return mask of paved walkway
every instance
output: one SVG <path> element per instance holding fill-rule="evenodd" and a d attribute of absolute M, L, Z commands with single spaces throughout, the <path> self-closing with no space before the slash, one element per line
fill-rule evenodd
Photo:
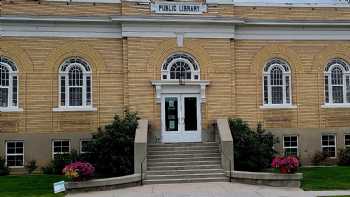
<path fill-rule="evenodd" d="M 106 191 L 93 192 L 70 194 L 66 196 L 71 197 L 311 197 L 329 195 L 350 195 L 350 191 L 321 192 L 306 192 L 297 188 L 281 188 L 262 186 L 258 186 L 234 183 L 222 182 L 215 183 L 197 183 L 175 184 L 169 184 L 149 185 Z"/>

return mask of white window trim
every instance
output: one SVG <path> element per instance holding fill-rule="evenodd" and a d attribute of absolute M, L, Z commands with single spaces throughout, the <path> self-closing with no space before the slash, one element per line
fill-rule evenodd
<path fill-rule="evenodd" d="M 54 139 L 53 141 L 52 139 L 51 151 L 52 149 L 51 153 L 52 151 L 52 159 L 54 159 L 55 154 L 62 154 L 60 155 L 65 154 L 70 154 L 71 152 L 71 140 L 67 139 Z M 55 153 L 54 150 L 54 142 L 58 142 L 56 141 L 68 141 L 69 143 L 69 152 L 63 152 Z"/>
<path fill-rule="evenodd" d="M 346 104 L 348 103 L 343 104 L 339 103 L 334 104 L 334 103 L 332 104 L 326 103 L 323 105 L 321 105 L 321 108 L 326 108 L 324 109 L 331 108 L 350 108 L 350 103 Z"/>
<path fill-rule="evenodd" d="M 82 151 L 82 143 L 83 141 L 87 141 L 91 142 L 93 140 L 89 139 L 81 139 L 80 142 L 80 147 L 79 151 L 80 149 L 80 154 L 91 153 L 89 152 Z"/>
<path fill-rule="evenodd" d="M 6 67 L 9 71 L 9 86 L 7 87 L 8 89 L 8 100 L 7 107 L 0 107 L 0 112 L 20 112 L 21 109 L 17 106 L 19 106 L 19 85 L 18 68 L 16 64 L 14 63 L 13 63 L 16 68 L 16 71 L 14 71 L 11 67 L 11 66 L 4 62 L 1 62 L 0 60 L 0 64 Z M 16 77 L 17 77 L 17 104 L 15 107 L 13 104 L 13 78 Z M 10 59 L 7 60 L 11 61 Z M 6 56 L 5 58 L 7 59 Z"/>
<path fill-rule="evenodd" d="M 328 98 L 329 102 L 327 104 L 326 101 L 326 94 L 325 83 L 324 86 L 324 105 L 321 105 L 321 108 L 350 108 L 350 102 L 347 102 L 347 98 L 346 79 L 348 77 L 350 77 L 350 67 L 349 69 L 349 71 L 344 70 L 344 67 L 338 63 L 335 63 L 329 67 L 327 71 L 324 72 L 324 77 L 327 76 L 328 76 Z M 334 67 L 337 67 L 341 69 L 343 74 L 343 103 L 334 103 L 333 100 L 333 92 L 332 78 L 331 74 Z M 349 66 L 348 63 L 343 60 L 339 60 L 347 64 L 347 67 L 349 67 Z"/>
<path fill-rule="evenodd" d="M 335 157 L 328 157 L 332 159 L 338 158 L 337 157 L 337 138 L 336 134 L 335 134 L 329 133 L 331 134 L 321 134 L 321 140 L 320 138 L 321 146 L 321 151 L 323 154 L 323 148 L 325 148 L 329 147 L 327 148 L 332 147 L 334 146 L 324 145 L 322 143 L 322 136 L 331 135 L 335 136 L 334 137 L 334 141 L 335 141 L 334 145 L 335 151 Z"/>
<path fill-rule="evenodd" d="M 345 148 L 350 147 L 350 143 L 349 145 L 346 145 L 346 140 L 345 136 L 350 136 L 350 133 L 345 133 L 344 136 L 344 147 L 347 147 Z"/>
<path fill-rule="evenodd" d="M 297 156 L 299 156 L 299 136 L 297 135 L 284 135 L 283 138 L 283 154 L 285 154 L 285 149 L 288 148 L 296 148 L 297 150 Z M 292 146 L 286 147 L 285 144 L 285 137 L 296 137 L 297 139 L 297 146 Z"/>
<path fill-rule="evenodd" d="M 24 168 L 24 157 L 25 152 L 24 147 L 25 149 L 24 145 L 24 141 L 22 140 L 8 140 L 7 142 L 6 140 L 5 147 L 5 152 L 6 150 L 5 154 L 6 152 L 5 157 L 6 157 L 5 160 L 5 166 L 6 166 L 9 168 Z M 16 154 L 18 153 L 12 154 L 8 154 L 7 149 L 8 149 L 7 144 L 9 142 L 22 142 L 23 144 L 23 153 L 21 154 Z M 22 166 L 7 166 L 7 161 L 7 156 L 18 156 L 21 155 L 23 156 L 22 163 L 23 165 Z"/>
<path fill-rule="evenodd" d="M 0 112 L 23 112 L 23 109 L 22 108 L 14 107 L 0 107 Z"/>
<path fill-rule="evenodd" d="M 267 104 L 259 107 L 261 108 L 259 109 L 296 109 L 297 107 L 297 105 L 287 104 Z"/>
<path fill-rule="evenodd" d="M 78 57 L 71 57 L 67 59 L 61 64 L 61 65 L 59 69 L 58 82 L 58 106 L 57 108 L 53 108 L 52 111 L 57 112 L 65 112 L 70 111 L 74 112 L 81 111 L 97 111 L 97 109 L 93 107 L 93 82 L 91 70 L 91 66 L 82 58 Z M 70 106 L 69 101 L 69 71 L 72 66 L 79 66 L 83 73 L 83 77 L 82 96 L 82 106 Z M 81 60 L 86 62 L 91 71 L 87 71 L 84 66 L 78 63 L 70 63 L 63 72 L 61 68 L 65 65 L 67 60 L 71 59 L 72 58 L 76 58 L 81 59 Z M 65 104 L 63 107 L 61 104 L 61 77 L 64 76 L 65 78 Z M 87 86 L 86 84 L 87 82 L 87 77 L 90 77 L 90 105 L 87 105 L 86 101 L 87 99 L 87 94 L 86 90 Z"/>
<path fill-rule="evenodd" d="M 288 65 L 289 71 L 285 71 L 285 69 L 281 65 L 276 63 L 276 64 L 269 65 L 269 67 L 267 71 L 263 71 L 262 80 L 262 103 L 263 105 L 259 108 L 264 109 L 272 109 L 293 108 L 298 108 L 293 104 L 292 97 L 292 82 L 291 69 L 289 64 L 287 63 L 286 62 L 287 67 Z M 272 88 L 271 83 L 271 76 L 270 74 L 273 67 L 274 67 L 277 66 L 282 70 L 283 89 L 282 87 L 283 95 L 283 103 L 281 104 L 272 104 L 272 94 L 271 96 L 272 91 L 271 88 Z M 264 86 L 264 77 L 267 77 L 267 86 L 268 98 L 268 102 L 267 104 L 265 103 Z M 285 78 L 289 77 L 289 97 L 290 102 L 288 104 L 287 102 L 286 87 Z M 273 59 L 268 61 L 264 68 L 265 69 L 268 63 L 273 60 Z M 280 60 L 283 61 L 285 60 Z"/>
<path fill-rule="evenodd" d="M 96 112 L 97 110 L 98 109 L 90 106 L 84 107 L 64 107 L 66 106 L 62 107 L 54 108 L 51 110 L 54 112 Z"/>

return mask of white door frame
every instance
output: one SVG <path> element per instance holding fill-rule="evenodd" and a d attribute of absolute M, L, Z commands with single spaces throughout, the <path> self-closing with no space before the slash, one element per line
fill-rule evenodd
<path fill-rule="evenodd" d="M 201 109 L 200 94 L 184 94 L 175 93 L 173 94 L 162 94 L 161 103 L 161 140 L 163 143 L 180 142 L 201 142 Z M 178 99 L 178 131 L 166 131 L 165 112 L 165 98 L 168 97 L 174 97 Z M 189 98 L 187 97 L 194 97 L 196 98 L 197 120 L 197 130 L 195 131 L 185 131 L 185 109 L 186 111 L 184 104 L 185 98 Z"/>

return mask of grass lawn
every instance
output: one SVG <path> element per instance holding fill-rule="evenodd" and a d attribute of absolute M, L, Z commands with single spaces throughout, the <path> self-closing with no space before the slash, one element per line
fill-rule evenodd
<path fill-rule="evenodd" d="M 350 190 L 350 167 L 344 167 L 336 166 L 334 167 L 320 167 L 302 168 L 298 171 L 302 173 L 303 173 L 304 178 L 302 182 L 302 186 L 304 190 Z"/>
<path fill-rule="evenodd" d="M 59 197 L 63 197 L 63 194 L 53 194 L 53 183 L 59 181 L 64 180 L 64 176 L 50 175 L 29 175 L 27 176 L 0 176 L 0 196 L 3 197 Z"/>

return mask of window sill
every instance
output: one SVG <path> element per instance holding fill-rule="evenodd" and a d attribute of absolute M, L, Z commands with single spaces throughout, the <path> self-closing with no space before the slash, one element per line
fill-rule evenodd
<path fill-rule="evenodd" d="M 23 112 L 23 109 L 21 108 L 14 107 L 10 107 L 8 108 L 0 108 L 0 112 Z"/>
<path fill-rule="evenodd" d="M 350 108 L 350 104 L 323 104 L 325 105 L 321 105 L 321 108 Z"/>
<path fill-rule="evenodd" d="M 291 105 L 285 104 L 287 105 L 283 104 L 276 104 L 274 105 L 266 105 L 260 106 L 260 109 L 295 109 L 298 107 L 295 105 Z"/>
<path fill-rule="evenodd" d="M 25 167 L 23 166 L 8 166 L 8 168 L 13 169 L 20 169 Z"/>
<path fill-rule="evenodd" d="M 53 108 L 52 111 L 55 112 L 93 112 L 97 111 L 97 108 L 91 107 L 60 107 L 56 108 Z"/>

